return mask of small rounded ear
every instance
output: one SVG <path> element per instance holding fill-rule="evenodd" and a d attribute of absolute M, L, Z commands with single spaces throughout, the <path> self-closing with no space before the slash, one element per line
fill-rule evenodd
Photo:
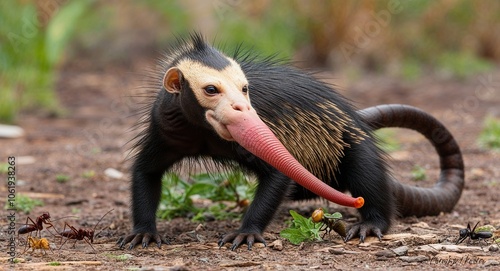
<path fill-rule="evenodd" d="M 164 77 L 163 80 L 163 85 L 166 90 L 167 91 L 174 94 L 180 93 L 181 89 L 181 81 L 182 75 L 181 71 L 177 68 L 176 67 L 172 67 L 166 72 Z"/>

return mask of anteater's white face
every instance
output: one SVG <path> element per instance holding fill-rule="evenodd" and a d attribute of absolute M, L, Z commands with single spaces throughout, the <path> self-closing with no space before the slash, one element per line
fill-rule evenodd
<path fill-rule="evenodd" d="M 164 76 L 163 83 L 164 88 L 171 93 L 182 93 L 181 78 L 187 81 L 199 104 L 206 109 L 205 117 L 219 135 L 226 140 L 233 140 L 232 136 L 227 130 L 226 126 L 234 122 L 238 118 L 235 114 L 244 111 L 256 111 L 251 107 L 248 91 L 248 82 L 238 63 L 231 59 L 226 57 L 230 64 L 220 70 L 207 66 L 199 62 L 187 59 L 180 61 L 176 66 L 169 69 Z"/>

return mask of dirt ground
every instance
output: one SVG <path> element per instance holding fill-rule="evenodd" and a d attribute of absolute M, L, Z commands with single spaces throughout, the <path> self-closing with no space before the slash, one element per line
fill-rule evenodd
<path fill-rule="evenodd" d="M 310 242 L 295 246 L 279 237 L 279 232 L 286 227 L 290 208 L 306 215 L 325 202 L 317 201 L 284 204 L 265 234 L 268 247 L 258 244 L 249 252 L 245 244 L 233 252 L 225 247 L 219 249 L 216 243 L 222 234 L 238 228 L 239 221 L 216 221 L 203 223 L 204 227 L 195 232 L 198 224 L 183 218 L 158 222 L 159 231 L 171 240 L 171 245 L 163 245 L 160 250 L 153 245 L 146 249 L 121 250 L 115 245 L 116 239 L 132 230 L 129 206 L 129 170 L 130 162 L 126 160 L 127 142 L 138 132 L 129 130 L 139 117 L 132 114 L 140 106 L 139 99 L 128 97 L 138 92 L 142 71 L 154 64 L 152 58 L 133 59 L 125 63 L 107 63 L 96 66 L 91 59 L 83 57 L 72 61 L 61 68 L 57 91 L 66 114 L 56 118 L 28 112 L 22 115 L 18 124 L 26 130 L 26 136 L 18 139 L 0 139 L 0 163 L 7 163 L 7 156 L 15 156 L 17 173 L 16 194 L 41 199 L 45 206 L 37 207 L 29 216 L 34 218 L 44 212 L 49 212 L 58 228 L 62 228 L 65 220 L 76 227 L 92 228 L 105 213 L 113 209 L 100 223 L 96 231 L 104 229 L 94 240 L 93 248 L 80 240 L 73 249 L 70 241 L 59 250 L 60 242 L 44 230 L 44 235 L 52 244 L 52 251 L 27 251 L 20 255 L 20 263 L 8 264 L 5 252 L 0 258 L 2 270 L 62 269 L 69 270 L 91 269 L 96 270 L 343 270 L 366 269 L 394 270 L 431 269 L 467 269 L 478 270 L 500 268 L 500 253 L 491 242 L 454 245 L 459 229 L 470 223 L 490 224 L 500 229 L 500 204 L 497 200 L 500 176 L 498 164 L 499 154 L 479 148 L 477 141 L 484 117 L 489 114 L 500 116 L 500 70 L 462 80 L 430 75 L 415 82 L 406 82 L 385 76 L 369 75 L 353 78 L 346 73 L 324 73 L 359 108 L 388 103 L 402 103 L 419 107 L 441 120 L 453 133 L 462 149 L 466 167 L 466 184 L 461 198 L 453 212 L 431 217 L 397 219 L 382 241 L 370 237 L 363 245 L 356 239 L 344 244 L 339 237 L 333 234 L 322 242 Z M 437 156 L 428 142 L 416 133 L 398 129 L 395 136 L 402 145 L 401 150 L 392 153 L 395 176 L 406 182 L 412 182 L 410 172 L 415 164 L 426 168 L 428 180 L 417 184 L 430 187 L 437 179 L 439 168 Z M 349 223 L 357 221 L 355 210 L 330 205 L 330 211 L 341 211 Z M 3 218 L 0 250 L 7 251 L 7 226 Z M 123 177 L 114 179 L 104 173 L 108 167 L 124 173 Z M 27 214 L 16 212 L 18 226 L 25 222 Z M 65 182 L 57 182 L 56 175 L 65 175 L 70 178 Z M 96 172 L 93 177 L 83 176 L 90 171 Z M 6 196 L 6 186 L 1 186 L 0 191 Z M 25 247 L 18 245 L 17 252 L 22 253 Z M 61 266 L 50 266 L 51 262 L 59 262 Z M 2 218 L 9 213 L 2 208 Z"/>

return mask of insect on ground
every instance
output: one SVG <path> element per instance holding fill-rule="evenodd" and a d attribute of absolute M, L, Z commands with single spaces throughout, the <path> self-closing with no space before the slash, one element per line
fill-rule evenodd
<path fill-rule="evenodd" d="M 115 209 L 111 209 L 111 210 L 104 214 L 99 220 L 95 226 L 91 229 L 76 228 L 67 222 L 65 222 L 63 230 L 59 234 L 59 236 L 67 238 L 61 245 L 59 248 L 60 250 L 68 240 L 75 240 L 72 247 L 75 248 L 76 242 L 80 240 L 84 240 L 92 248 L 95 253 L 96 251 L 92 245 L 94 240 L 94 236 L 97 236 L 102 230 L 95 235 L 95 230 L 104 217 Z"/>
<path fill-rule="evenodd" d="M 20 255 L 22 255 L 30 248 L 32 249 L 31 253 L 38 249 L 42 251 L 45 256 L 46 254 L 46 250 L 50 249 L 51 251 L 52 252 L 53 252 L 49 242 L 46 238 L 38 238 L 30 236 L 28 236 L 27 239 L 27 243 L 25 249 Z"/>
<path fill-rule="evenodd" d="M 325 231 L 323 238 L 333 230 L 338 234 L 344 238 L 346 237 L 346 227 L 345 222 L 340 218 L 342 217 L 339 213 L 329 214 L 324 212 L 323 208 L 320 207 L 313 212 L 311 216 L 313 223 L 323 223 L 319 231 Z"/>
<path fill-rule="evenodd" d="M 471 240 L 477 240 L 481 241 L 482 240 L 491 238 L 493 235 L 493 233 L 489 231 L 477 231 L 476 233 L 476 228 L 479 223 L 479 220 L 471 230 L 470 223 L 468 223 L 467 228 L 461 229 L 459 231 L 459 237 L 456 242 L 456 244 L 461 244 L 464 240 L 469 239 L 467 243 Z"/>
<path fill-rule="evenodd" d="M 50 219 L 51 217 L 48 211 L 41 214 L 43 215 L 38 216 L 35 221 L 30 217 L 29 216 L 26 218 L 26 222 L 18 229 L 18 233 L 19 235 L 24 234 L 30 234 L 30 237 L 32 232 L 36 231 L 36 237 L 41 237 L 41 234 L 40 234 L 44 227 L 43 228 L 43 224 L 48 225 L 46 228 L 48 232 L 51 232 L 47 229 L 52 228 L 57 232 Z M 53 233 L 50 234 L 54 235 Z"/>

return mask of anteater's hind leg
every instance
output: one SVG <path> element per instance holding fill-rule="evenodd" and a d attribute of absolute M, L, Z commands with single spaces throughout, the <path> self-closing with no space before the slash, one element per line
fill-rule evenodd
<path fill-rule="evenodd" d="M 395 212 L 395 203 L 391 188 L 388 167 L 384 161 L 380 150 L 376 147 L 374 142 L 365 140 L 358 144 L 353 144 L 343 159 L 336 178 L 341 179 L 341 183 L 348 184 L 348 189 L 354 197 L 362 196 L 365 200 L 365 204 L 359 211 L 362 217 L 362 221 L 351 226 L 347 233 L 346 242 L 356 236 L 360 236 L 360 241 L 363 242 L 366 236 L 372 233 L 380 239 L 383 233 L 389 229 L 391 221 Z"/>

